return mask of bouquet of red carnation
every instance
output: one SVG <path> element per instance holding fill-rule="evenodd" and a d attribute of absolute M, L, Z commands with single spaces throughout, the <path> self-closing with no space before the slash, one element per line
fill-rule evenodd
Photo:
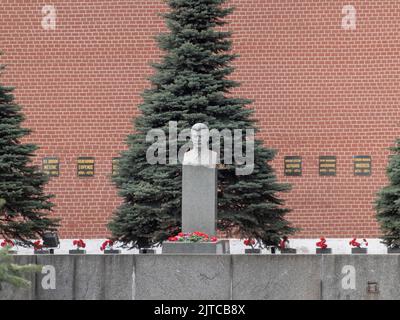
<path fill-rule="evenodd" d="M 33 243 L 34 250 L 41 250 L 43 248 L 43 244 L 42 244 L 41 240 L 38 240 Z"/>
<path fill-rule="evenodd" d="M 358 243 L 356 238 L 353 238 L 349 243 L 352 247 L 363 248 L 368 247 L 368 243 L 366 239 L 362 239 L 364 240 L 360 243 L 359 241 Z"/>
<path fill-rule="evenodd" d="M 108 240 L 104 241 L 100 248 L 101 251 L 103 251 L 107 249 L 111 250 L 113 249 L 114 241 L 112 240 Z"/>
<path fill-rule="evenodd" d="M 290 247 L 290 242 L 287 236 L 284 236 L 281 240 L 279 244 L 279 247 L 282 251 L 282 249 L 289 249 Z"/>
<path fill-rule="evenodd" d="M 316 243 L 316 246 L 322 249 L 325 249 L 329 246 L 326 243 L 326 239 L 323 237 L 321 237 L 319 242 Z"/>
<path fill-rule="evenodd" d="M 5 239 L 1 242 L 0 246 L 4 248 L 4 247 L 8 247 L 10 248 L 15 246 L 15 244 L 13 240 Z"/>
<path fill-rule="evenodd" d="M 172 236 L 168 238 L 168 241 L 175 242 L 216 242 L 218 241 L 217 237 L 211 237 L 208 235 L 204 233 L 197 231 L 196 231 L 192 233 L 185 233 L 181 232 L 176 235 L 177 236 Z"/>
<path fill-rule="evenodd" d="M 245 246 L 250 246 L 253 250 L 254 248 L 254 244 L 255 246 L 256 242 L 254 239 L 245 239 L 243 243 L 244 243 Z"/>
<path fill-rule="evenodd" d="M 77 246 L 77 249 L 83 248 L 87 247 L 86 246 L 85 242 L 81 239 L 77 240 L 74 240 L 73 243 L 74 246 Z"/>

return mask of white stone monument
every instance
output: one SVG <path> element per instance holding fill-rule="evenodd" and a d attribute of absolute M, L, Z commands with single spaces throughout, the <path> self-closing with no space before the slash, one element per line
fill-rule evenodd
<path fill-rule="evenodd" d="M 183 165 L 182 190 L 182 232 L 187 233 L 197 231 L 203 232 L 211 236 L 216 236 L 217 200 L 217 171 L 216 167 L 217 157 L 217 153 L 209 149 L 209 129 L 205 124 L 197 123 L 191 128 L 191 138 L 193 145 L 193 149 L 184 154 Z"/>
<path fill-rule="evenodd" d="M 187 233 L 198 231 L 208 234 L 211 237 L 216 235 L 217 203 L 217 153 L 209 149 L 209 139 L 210 135 L 208 127 L 204 124 L 198 123 L 191 128 L 191 140 L 193 144 L 193 148 L 184 154 L 183 164 L 182 185 L 182 232 Z M 209 242 L 205 243 L 183 243 L 179 242 L 175 243 L 167 242 L 163 243 L 163 253 L 228 253 L 229 250 L 227 241 L 218 241 L 214 243 Z"/>

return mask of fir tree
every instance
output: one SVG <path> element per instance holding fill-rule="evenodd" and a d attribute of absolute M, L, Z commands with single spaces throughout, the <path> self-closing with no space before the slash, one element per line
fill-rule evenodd
<path fill-rule="evenodd" d="M 145 140 L 148 130 L 162 128 L 167 134 L 169 121 L 177 121 L 179 130 L 189 128 L 196 123 L 206 123 L 210 129 L 256 129 L 252 110 L 246 107 L 252 101 L 232 96 L 232 89 L 240 85 L 228 77 L 234 70 L 230 63 L 238 56 L 231 52 L 231 32 L 223 31 L 221 27 L 227 23 L 223 19 L 234 10 L 223 6 L 225 0 L 167 0 L 170 11 L 164 15 L 169 32 L 159 35 L 157 39 L 159 47 L 166 53 L 161 62 L 152 64 L 156 72 L 150 79 L 153 86 L 142 94 L 143 102 L 139 107 L 142 114 L 135 119 L 135 133 L 128 136 L 127 142 L 129 149 L 121 154 L 119 174 L 114 180 L 124 201 L 117 211 L 109 225 L 114 237 L 127 245 L 134 247 L 144 247 L 156 244 L 164 240 L 180 226 L 181 206 L 181 165 L 167 164 L 150 165 L 146 160 L 146 152 L 151 144 Z M 267 245 L 278 244 L 280 237 L 295 232 L 284 216 L 289 210 L 283 207 L 284 201 L 278 197 L 277 192 L 285 192 L 290 189 L 290 185 L 278 183 L 274 172 L 269 162 L 275 157 L 275 151 L 264 147 L 259 139 L 255 141 L 255 168 L 251 175 L 236 175 L 235 170 L 238 164 L 227 164 L 219 173 L 218 227 L 222 230 L 237 228 L 242 237 L 255 238 Z"/>
<path fill-rule="evenodd" d="M 383 235 L 383 241 L 382 242 L 390 248 L 400 248 L 400 140 L 397 140 L 395 146 L 389 149 L 393 152 L 393 154 L 390 159 L 387 169 L 387 175 L 390 183 L 379 191 L 376 203 L 377 219 L 380 225 Z"/>
<path fill-rule="evenodd" d="M 14 101 L 14 97 L 12 94 L 13 88 L 5 86 L 0 84 L 0 197 L 2 204 L 0 210 L 0 236 L 7 239 L 14 239 L 23 245 L 31 245 L 30 240 L 39 237 L 46 231 L 55 231 L 58 225 L 57 220 L 49 218 L 48 215 L 53 206 L 49 199 L 53 196 L 44 194 L 43 188 L 49 178 L 35 166 L 31 165 L 31 159 L 37 149 L 36 145 L 21 142 L 21 139 L 27 136 L 31 130 L 20 127 L 24 117 L 19 106 Z M 0 67 L 0 72 L 5 68 Z"/>
<path fill-rule="evenodd" d="M 13 258 L 8 252 L 8 247 L 0 249 L 0 291 L 2 288 L 2 284 L 8 283 L 17 288 L 21 287 L 25 288 L 30 286 L 31 282 L 23 277 L 26 274 L 33 272 L 39 272 L 42 268 L 41 266 L 32 264 L 24 265 L 20 265 L 13 263 Z"/>

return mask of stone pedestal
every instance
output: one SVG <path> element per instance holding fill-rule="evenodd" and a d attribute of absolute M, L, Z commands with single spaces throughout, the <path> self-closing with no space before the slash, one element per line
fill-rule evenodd
<path fill-rule="evenodd" d="M 221 254 L 226 253 L 226 247 L 224 241 L 210 242 L 201 242 L 197 243 L 183 242 L 173 242 L 167 241 L 163 242 L 162 253 L 165 254 Z"/>
<path fill-rule="evenodd" d="M 330 254 L 332 253 L 332 249 L 330 248 L 326 248 L 324 249 L 320 248 L 316 248 L 316 254 Z"/>
<path fill-rule="evenodd" d="M 199 231 L 207 234 L 210 236 L 216 236 L 217 200 L 217 169 L 201 166 L 183 165 L 182 196 L 182 231 L 185 233 L 189 233 Z"/>
<path fill-rule="evenodd" d="M 297 252 L 297 250 L 293 248 L 284 248 L 286 249 L 281 249 L 281 254 L 296 254 Z"/>
<path fill-rule="evenodd" d="M 352 248 L 351 250 L 352 254 L 367 254 L 367 248 L 363 248 L 355 247 L 357 248 Z"/>
<path fill-rule="evenodd" d="M 121 252 L 121 250 L 115 249 L 105 249 L 104 252 L 104 254 L 120 254 Z"/>
<path fill-rule="evenodd" d="M 74 250 L 69 250 L 69 254 L 86 254 L 86 250 L 78 249 L 72 249 Z"/>

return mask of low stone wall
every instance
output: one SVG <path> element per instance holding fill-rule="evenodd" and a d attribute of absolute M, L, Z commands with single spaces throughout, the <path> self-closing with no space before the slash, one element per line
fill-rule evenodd
<path fill-rule="evenodd" d="M 15 262 L 20 264 L 35 263 L 43 266 L 42 272 L 30 276 L 32 283 L 31 289 L 16 289 L 4 284 L 0 294 L 0 300 L 31 299 L 35 300 L 74 299 L 94 299 L 107 300 L 120 299 L 155 300 L 184 299 L 226 300 L 233 299 L 254 300 L 295 299 L 400 299 L 400 255 L 176 255 L 40 255 L 36 256 L 15 256 Z"/>

